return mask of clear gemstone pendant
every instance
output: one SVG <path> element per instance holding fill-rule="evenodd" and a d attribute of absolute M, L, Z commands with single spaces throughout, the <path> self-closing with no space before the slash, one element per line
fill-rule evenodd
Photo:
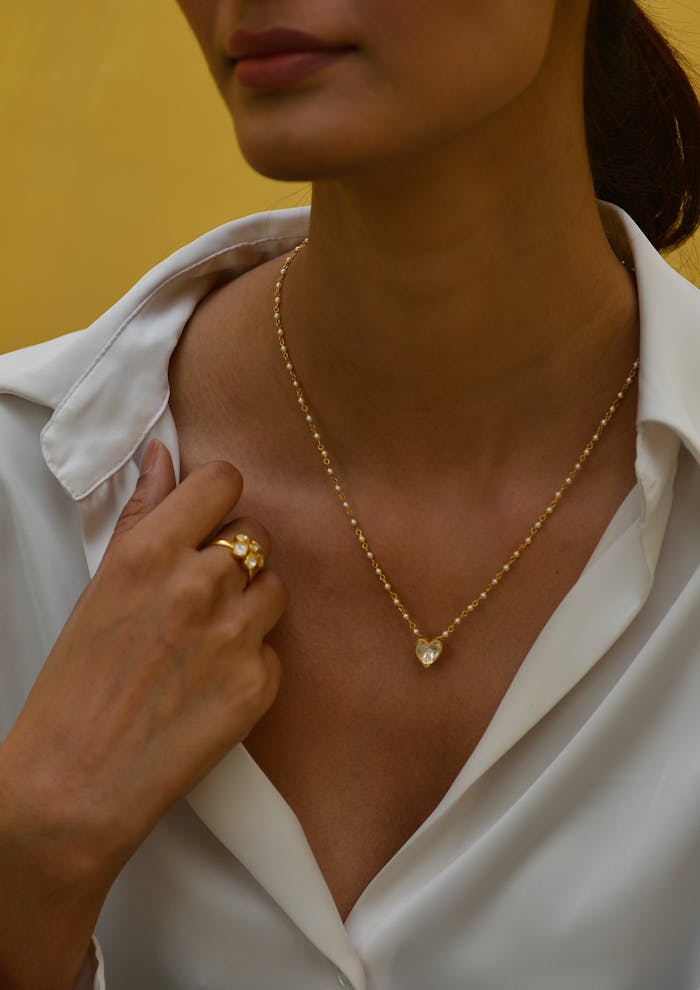
<path fill-rule="evenodd" d="M 443 644 L 441 640 L 436 638 L 430 642 L 422 638 L 416 641 L 415 652 L 417 657 L 421 663 L 426 669 L 433 665 L 441 655 L 443 648 Z"/>
<path fill-rule="evenodd" d="M 373 570 L 397 611 L 415 637 L 415 653 L 424 669 L 430 668 L 441 656 L 446 639 L 482 605 L 528 549 L 553 513 L 583 467 L 638 375 L 640 361 L 635 362 L 593 435 L 556 493 L 516 548 L 512 551 L 495 575 L 479 594 L 470 600 L 445 628 L 444 633 L 430 641 L 421 636 L 419 628 L 393 587 L 371 548 L 363 529 L 354 515 L 349 499 L 337 475 L 328 450 L 320 435 L 289 353 L 282 321 L 281 309 L 283 286 L 289 266 L 308 243 L 308 236 L 289 253 L 279 271 L 274 290 L 273 318 L 282 358 L 289 375 L 299 409 L 312 436 L 327 476 L 332 485 L 355 535 Z M 254 554 L 259 554 L 261 548 L 241 535 L 237 535 L 236 540 L 242 540 L 233 549 L 234 555 L 245 559 L 251 577 L 255 571 L 251 566 Z M 247 556 L 249 550 L 254 553 Z"/>

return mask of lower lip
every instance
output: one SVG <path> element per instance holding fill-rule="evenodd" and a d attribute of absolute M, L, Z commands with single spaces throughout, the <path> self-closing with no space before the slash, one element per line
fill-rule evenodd
<path fill-rule="evenodd" d="M 238 60 L 235 67 L 235 76 L 240 85 L 246 88 L 260 90 L 270 90 L 284 87 L 304 79 L 316 72 L 338 61 L 347 53 L 347 49 L 337 51 L 311 51 L 289 52 L 266 55 L 245 57 Z"/>

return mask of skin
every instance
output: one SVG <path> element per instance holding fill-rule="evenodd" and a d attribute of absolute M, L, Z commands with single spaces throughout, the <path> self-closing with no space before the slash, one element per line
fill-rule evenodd
<path fill-rule="evenodd" d="M 617 390 L 638 350 L 635 286 L 611 250 L 593 194 L 584 138 L 581 83 L 587 0 L 482 3 L 350 2 L 223 3 L 218 0 L 185 0 L 180 4 L 196 33 L 217 84 L 233 116 L 242 149 L 255 168 L 279 178 L 313 178 L 311 246 L 298 259 L 286 285 L 284 319 L 303 380 L 311 385 L 336 457 L 348 473 L 370 474 L 388 490 L 397 474 L 419 482 L 428 470 L 443 475 L 463 464 L 478 507 L 526 472 L 533 436 L 546 462 L 569 461 L 588 409 L 588 422 Z M 225 43 L 236 25 L 258 30 L 277 24 L 296 26 L 335 43 L 355 43 L 359 51 L 337 65 L 278 96 L 245 91 L 236 81 Z M 271 356 L 256 339 L 268 340 L 271 266 L 247 308 L 262 332 L 236 342 L 236 352 L 251 369 L 240 405 L 261 415 L 254 394 L 259 368 L 269 373 Z M 210 351 L 227 344 L 224 331 L 206 342 Z"/>
<path fill-rule="evenodd" d="M 180 437 L 184 482 L 176 491 L 168 457 L 161 449 L 124 514 L 98 573 L 72 615 L 0 756 L 0 884 L 0 982 L 12 990 L 69 988 L 80 968 L 99 909 L 118 871 L 163 814 L 242 738 L 298 814 L 343 917 L 369 881 L 434 807 L 479 739 L 530 645 L 576 577 L 634 479 L 634 403 L 625 403 L 589 469 L 533 547 L 528 564 L 499 590 L 500 604 L 454 643 L 453 659 L 426 675 L 407 655 L 405 632 L 336 511 L 298 414 L 270 327 L 271 289 L 279 262 L 271 261 L 209 296 L 194 314 L 171 365 L 172 406 Z M 594 198 L 585 148 L 580 88 L 587 0 L 444 0 L 428 5 L 416 0 L 181 0 L 252 165 L 269 176 L 314 180 L 310 244 L 290 269 L 283 313 L 288 339 L 358 513 L 380 536 L 382 563 L 390 574 L 404 575 L 405 597 L 425 625 L 449 620 L 500 565 L 560 484 L 636 357 L 638 325 L 634 283 L 614 255 Z M 239 86 L 225 46 L 236 26 L 257 30 L 282 23 L 355 48 L 351 55 L 284 92 L 256 94 Z M 269 550 L 267 566 L 248 591 L 225 551 L 199 548 L 210 533 L 244 526 Z M 426 531 L 440 553 L 426 554 Z"/>
<path fill-rule="evenodd" d="M 215 534 L 230 540 L 240 530 L 256 536 L 266 553 L 271 548 L 268 533 L 254 520 L 232 516 L 241 491 L 242 477 L 229 463 L 211 462 L 192 474 L 177 489 L 169 452 L 155 441 L 135 493 L 123 511 L 102 562 L 53 649 L 16 724 L 0 750 L 0 852 L 4 894 L 0 907 L 0 980 L 4 989 L 71 987 L 80 968 L 104 897 L 122 866 L 166 811 L 242 739 L 276 696 L 280 673 L 278 657 L 264 639 L 286 606 L 286 590 L 272 570 L 264 572 L 246 589 L 246 576 L 224 549 L 200 546 Z"/>
<path fill-rule="evenodd" d="M 581 83 L 586 3 L 341 2 L 252 4 L 198 3 L 183 2 L 251 163 L 273 176 L 314 179 L 310 243 L 287 274 L 282 319 L 295 367 L 373 551 L 421 626 L 434 635 L 484 587 L 557 490 L 630 368 L 639 348 L 635 284 L 612 251 L 593 193 L 584 139 Z M 373 577 L 328 486 L 297 409 L 271 324 L 272 287 L 282 260 L 276 258 L 211 295 L 194 314 L 171 364 L 171 399 L 184 471 L 212 455 L 232 460 L 247 478 L 243 505 L 275 534 L 274 564 L 291 590 L 291 604 L 271 638 L 285 662 L 277 703 L 255 728 L 245 744 L 298 816 L 343 918 L 367 885 L 431 812 L 473 751 L 535 638 L 579 575 L 615 510 L 634 484 L 635 401 L 632 393 L 574 488 L 527 555 L 484 610 L 447 643 L 444 660 L 426 676 L 411 657 L 412 640 Z M 359 50 L 284 94 L 255 93 L 239 86 L 225 44 L 236 24 L 255 30 L 283 23 Z"/>

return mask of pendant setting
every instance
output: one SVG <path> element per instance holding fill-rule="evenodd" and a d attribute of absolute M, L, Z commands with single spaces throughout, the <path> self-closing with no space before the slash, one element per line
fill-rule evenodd
<path fill-rule="evenodd" d="M 442 640 L 438 638 L 428 641 L 423 638 L 421 638 L 416 641 L 415 650 L 417 658 L 426 669 L 432 666 L 439 658 L 443 650 L 443 644 Z"/>

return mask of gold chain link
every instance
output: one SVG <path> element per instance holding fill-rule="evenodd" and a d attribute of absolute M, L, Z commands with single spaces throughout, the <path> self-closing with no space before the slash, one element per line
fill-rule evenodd
<path fill-rule="evenodd" d="M 279 272 L 275 285 L 274 302 L 274 319 L 280 350 L 297 397 L 298 405 L 312 436 L 327 474 L 361 547 L 381 584 L 412 633 L 429 645 L 428 639 L 423 635 L 374 555 L 333 466 L 329 453 L 311 413 L 298 376 L 291 360 L 282 325 L 280 308 L 282 288 L 289 266 L 297 255 L 309 243 L 306 237 L 287 257 Z M 622 386 L 571 470 L 542 513 L 521 542 L 482 591 L 459 612 L 442 632 L 430 642 L 444 642 L 460 624 L 478 609 L 529 548 L 576 478 L 616 412 L 637 375 L 639 363 L 636 359 Z"/>

